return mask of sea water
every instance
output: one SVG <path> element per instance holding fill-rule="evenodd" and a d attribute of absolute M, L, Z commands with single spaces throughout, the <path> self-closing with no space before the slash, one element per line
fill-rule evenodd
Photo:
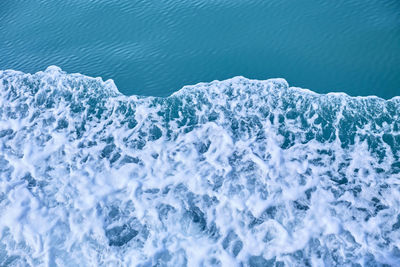
<path fill-rule="evenodd" d="M 291 84 L 321 93 L 344 92 L 354 96 L 377 95 L 384 98 L 390 98 L 400 94 L 400 0 L 304 0 L 300 1 L 280 0 L 160 0 L 156 1 L 130 0 L 110 1 L 86 0 L 53 1 L 45 0 L 0 0 L 0 69 L 13 69 L 31 73 L 46 69 L 49 65 L 56 65 L 70 73 L 77 73 L 114 80 L 120 91 L 127 95 L 167 96 L 186 85 L 231 78 L 239 75 L 255 79 L 284 78 Z"/>
<path fill-rule="evenodd" d="M 2 38 L 2 68 L 22 69 L 0 71 L 0 266 L 333 266 L 398 266 L 400 262 L 400 99 L 398 91 L 393 89 L 396 67 L 380 72 L 386 79 L 372 81 L 380 86 L 378 91 L 361 91 L 384 96 L 353 97 L 343 93 L 321 94 L 297 87 L 284 79 L 251 79 L 241 76 L 172 89 L 181 74 L 193 73 L 194 84 L 200 76 L 197 67 L 173 76 L 173 67 L 164 67 L 169 73 L 163 88 L 156 65 L 141 64 L 138 73 L 126 76 L 136 86 L 121 88 L 117 85 L 123 66 L 106 64 L 118 53 L 122 63 L 131 55 L 122 42 L 117 50 L 118 41 L 108 46 L 100 41 L 97 59 L 89 57 L 96 50 L 71 47 L 81 42 L 92 45 L 113 19 L 120 20 L 115 12 L 130 10 L 131 2 L 70 1 L 56 4 L 45 1 L 1 1 L 2 21 L 17 21 L 41 10 L 32 8 L 37 5 L 55 11 L 39 17 L 44 21 L 54 19 L 45 30 L 39 19 L 23 26 L 14 25 L 15 42 Z M 204 10 L 204 16 L 225 8 L 227 13 L 251 7 L 260 14 L 265 2 L 239 1 L 232 3 L 220 1 L 200 1 L 192 6 Z M 55 35 L 65 19 L 83 25 L 98 25 L 96 35 L 83 34 L 76 40 L 64 39 L 64 45 L 51 42 L 62 38 Z M 349 4 L 375 14 L 379 9 L 371 9 L 372 3 L 392 13 L 398 2 L 348 1 L 334 4 L 320 3 L 340 9 Z M 181 2 L 164 1 L 159 4 L 139 3 L 143 6 L 172 6 L 169 10 L 187 15 L 187 22 L 200 19 L 181 7 Z M 360 78 L 343 82 L 351 94 L 371 77 L 366 71 Z M 116 81 L 70 73 L 96 70 L 108 71 Z M 227 30 L 236 42 L 235 29 L 250 19 L 240 13 L 230 22 L 236 26 Z M 209 73 L 230 69 L 237 57 L 229 56 Z M 376 59 L 378 73 L 380 64 L 394 67 L 396 56 Z M 150 88 L 137 78 L 140 73 L 155 77 Z M 299 12 L 314 14 L 315 4 L 298 5 Z M 51 62 L 77 68 L 66 71 L 56 66 L 35 70 Z M 224 35 L 203 36 L 206 43 L 226 40 Z M 307 76 L 308 71 L 295 60 L 289 66 Z M 265 62 L 270 66 L 290 63 L 279 57 Z M 385 52 L 396 54 L 397 50 L 382 39 Z M 289 9 L 280 22 L 293 22 Z M 41 31 L 48 33 L 48 43 L 41 45 Z M 389 18 L 374 17 L 381 28 Z M 275 9 L 283 4 L 269 0 L 269 8 Z M 66 23 L 65 31 L 73 30 L 73 23 Z M 2 24 L 0 30 L 11 29 L 11 24 Z M 276 36 L 270 42 L 285 43 Z M 93 10 L 104 9 L 101 17 Z M 359 16 L 359 9 L 354 9 L 350 13 Z M 74 4 L 76 13 L 67 13 Z M 328 62 L 339 60 L 332 54 Z M 355 55 L 349 60 L 365 60 Z M 315 82 L 323 81 L 323 77 L 315 76 Z M 249 54 L 236 54 L 244 60 Z M 82 14 L 93 15 L 82 21 Z M 340 65 L 337 74 L 347 69 Z M 219 20 L 211 15 L 206 21 Z M 155 96 L 138 96 L 150 92 Z M 360 51 L 371 51 L 360 45 Z M 28 29 L 41 29 L 36 34 Z M 329 87 L 314 91 L 327 91 Z"/>

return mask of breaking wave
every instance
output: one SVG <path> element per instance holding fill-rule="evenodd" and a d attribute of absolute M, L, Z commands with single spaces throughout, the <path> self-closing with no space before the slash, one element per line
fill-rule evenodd
<path fill-rule="evenodd" d="M 340 93 L 321 95 L 308 90 L 290 87 L 284 79 L 250 80 L 242 77 L 185 87 L 167 98 L 126 96 L 119 93 L 113 82 L 76 74 L 67 74 L 56 67 L 49 67 L 46 71 L 30 74 L 10 70 L 0 71 L 0 265 L 94 266 L 98 265 L 123 266 L 258 266 L 347 265 L 356 264 L 372 266 L 382 264 L 395 265 L 400 262 L 400 97 L 386 100 L 375 97 L 352 97 Z"/>

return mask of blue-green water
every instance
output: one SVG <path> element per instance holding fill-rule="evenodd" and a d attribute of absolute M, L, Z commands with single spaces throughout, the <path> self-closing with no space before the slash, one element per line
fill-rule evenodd
<path fill-rule="evenodd" d="M 132 1 L 0 1 L 0 266 L 189 266 L 256 267 L 275 266 L 400 266 L 400 126 L 399 63 L 399 4 L 395 1 L 194 1 L 190 2 L 172 1 L 142 2 Z M 319 94 L 312 92 L 345 91 L 352 95 L 378 95 L 389 99 L 372 96 L 356 97 L 338 93 Z M 179 88 L 187 84 L 236 76 L 240 77 Z M 282 76 L 286 79 L 263 79 Z M 74 72 L 101 77 L 95 78 Z"/>
<path fill-rule="evenodd" d="M 320 92 L 343 91 L 351 95 L 376 95 L 387 98 L 400 94 L 400 0 L 380 0 L 324 1 L 316 0 L 298 1 L 254 0 L 146 1 L 89 1 L 1 0 L 0 5 L 0 69 L 14 69 L 32 73 L 44 69 L 50 65 L 57 65 L 68 72 L 79 73 L 113 79 L 121 92 L 130 95 L 134 94 L 166 96 L 186 85 L 229 78 L 240 75 L 250 78 L 265 79 L 278 77 L 285 78 L 290 84 Z"/>

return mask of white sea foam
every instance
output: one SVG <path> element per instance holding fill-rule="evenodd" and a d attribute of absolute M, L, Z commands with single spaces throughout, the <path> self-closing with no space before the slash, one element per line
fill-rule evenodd
<path fill-rule="evenodd" d="M 343 94 L 320 95 L 308 90 L 289 87 L 284 79 L 260 81 L 237 77 L 229 80 L 188 86 L 166 98 L 127 96 L 120 94 L 112 81 L 105 82 L 78 74 L 66 74 L 56 67 L 50 67 L 46 71 L 30 74 L 13 71 L 0 71 L 0 265 L 95 266 L 99 265 L 120 266 L 134 265 L 147 266 L 251 266 L 385 264 L 396 266 L 400 261 L 400 98 L 385 100 L 375 97 L 354 98 Z"/>

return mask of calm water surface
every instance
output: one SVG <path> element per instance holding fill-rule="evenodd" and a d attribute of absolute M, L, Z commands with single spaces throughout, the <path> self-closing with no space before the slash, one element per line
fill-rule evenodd
<path fill-rule="evenodd" d="M 166 96 L 186 85 L 241 75 L 249 78 L 262 79 L 281 77 L 287 79 L 291 85 L 308 88 L 318 92 L 344 91 L 352 95 L 376 95 L 387 98 L 400 94 L 400 0 L 372 0 L 328 1 L 308 0 L 304 1 L 274 0 L 206 0 L 194 1 L 172 0 L 144 1 L 97 1 L 1 0 L 0 5 L 0 69 L 15 69 L 27 72 L 43 70 L 50 65 L 56 65 L 68 72 L 77 72 L 92 76 L 100 76 L 104 79 L 114 79 L 120 91 L 129 95 L 133 94 Z"/>

